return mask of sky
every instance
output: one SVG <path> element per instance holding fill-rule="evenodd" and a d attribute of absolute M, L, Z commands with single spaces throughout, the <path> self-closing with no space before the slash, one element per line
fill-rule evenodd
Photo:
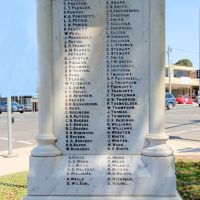
<path fill-rule="evenodd" d="M 33 95 L 36 93 L 38 84 L 37 55 L 36 30 L 36 0 L 1 0 L 0 13 L 0 77 L 0 95 L 5 96 Z M 198 68 L 199 64 L 199 16 L 200 0 L 166 0 L 166 52 L 167 50 L 167 46 L 170 46 L 170 62 L 174 63 L 181 59 L 186 58 L 191 60 L 195 68 Z M 167 58 L 166 63 L 167 65 Z"/>
<path fill-rule="evenodd" d="M 171 47 L 170 57 L 171 63 L 175 63 L 179 60 L 185 58 L 192 60 L 193 65 L 196 69 L 199 68 L 199 34 L 200 36 L 199 29 L 199 18 L 200 0 L 166 0 L 166 18 L 165 16 L 166 22 L 166 45 Z M 165 63 L 168 63 L 167 58 Z"/>
<path fill-rule="evenodd" d="M 36 33 L 36 9 L 35 0 L 1 0 L 0 13 L 0 95 L 4 97 L 4 96 L 35 95 L 37 88 L 37 56 Z"/>

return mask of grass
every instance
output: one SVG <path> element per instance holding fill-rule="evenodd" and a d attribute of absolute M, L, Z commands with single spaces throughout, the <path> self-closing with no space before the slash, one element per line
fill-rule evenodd
<path fill-rule="evenodd" d="M 177 188 L 179 192 L 183 199 L 184 200 L 200 200 L 200 162 L 184 161 L 179 160 L 176 163 L 177 186 Z M 26 188 L 18 188 L 14 187 L 4 186 L 0 184 L 0 200 L 22 200 L 23 198 L 26 194 Z M 0 182 L 12 183 L 22 185 L 26 185 L 27 183 L 27 172 L 23 172 L 19 173 L 0 177 Z"/>
<path fill-rule="evenodd" d="M 200 160 L 199 162 L 183 161 L 177 161 L 176 164 L 176 168 L 177 184 L 177 188 L 183 200 L 200 200 Z"/>
<path fill-rule="evenodd" d="M 0 184 L 0 200 L 19 200 L 23 199 L 23 198 L 26 194 L 26 188 L 21 188 L 6 186 Z M 21 173 L 11 174 L 13 175 L 4 176 L 0 177 L 0 182 L 7 183 L 17 184 L 22 185 L 27 185 L 27 177 L 28 173 L 26 172 L 19 172 Z"/>

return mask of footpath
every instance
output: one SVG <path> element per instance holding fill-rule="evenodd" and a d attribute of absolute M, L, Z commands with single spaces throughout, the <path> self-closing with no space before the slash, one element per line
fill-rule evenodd
<path fill-rule="evenodd" d="M 29 167 L 29 158 L 31 151 L 34 147 L 35 146 L 31 146 L 29 147 L 17 149 L 14 149 L 13 152 L 15 154 L 14 157 L 8 158 L 5 156 L 9 153 L 6 151 L 1 151 L 0 154 L 0 176 L 2 176 L 15 173 L 24 171 L 28 171 Z"/>
<path fill-rule="evenodd" d="M 179 159 L 198 161 L 200 161 L 200 142 L 198 141 L 185 141 L 177 139 L 171 139 L 167 141 L 167 144 L 173 149 L 176 160 Z"/>
<path fill-rule="evenodd" d="M 31 151 L 34 147 L 34 146 L 24 148 L 16 149 L 13 151 L 16 156 L 11 158 L 7 158 L 3 156 L 7 154 L 7 151 L 1 151 L 0 154 L 0 176 L 2 176 L 19 172 L 24 171 L 28 171 L 29 167 L 29 158 Z M 185 159 L 197 161 L 197 160 L 200 161 L 200 147 L 199 142 L 194 143 L 194 142 L 175 140 L 170 140 L 166 143 L 174 150 L 174 152 L 176 159 Z"/>

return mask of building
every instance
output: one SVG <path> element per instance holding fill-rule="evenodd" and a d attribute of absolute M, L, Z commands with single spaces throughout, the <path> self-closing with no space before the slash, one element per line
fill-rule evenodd
<path fill-rule="evenodd" d="M 171 65 L 171 74 L 171 90 L 174 96 L 176 97 L 179 95 L 188 95 L 191 97 L 196 97 L 198 93 L 199 87 L 199 79 L 196 78 L 196 70 L 192 67 L 185 66 Z M 169 90 L 169 66 L 166 66 L 165 69 L 165 89 L 167 93 Z"/>
<path fill-rule="evenodd" d="M 38 111 L 38 96 L 37 94 L 34 96 L 13 96 L 12 95 L 11 100 L 17 102 L 22 105 L 24 105 L 25 110 L 30 111 Z M 7 101 L 7 98 L 4 98 L 0 97 L 0 101 Z"/>

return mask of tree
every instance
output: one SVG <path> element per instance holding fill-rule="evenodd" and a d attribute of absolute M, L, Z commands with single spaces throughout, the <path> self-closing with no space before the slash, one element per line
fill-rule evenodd
<path fill-rule="evenodd" d="M 192 62 L 188 59 L 182 59 L 178 61 L 174 64 L 176 65 L 181 66 L 193 67 L 193 66 Z"/>

